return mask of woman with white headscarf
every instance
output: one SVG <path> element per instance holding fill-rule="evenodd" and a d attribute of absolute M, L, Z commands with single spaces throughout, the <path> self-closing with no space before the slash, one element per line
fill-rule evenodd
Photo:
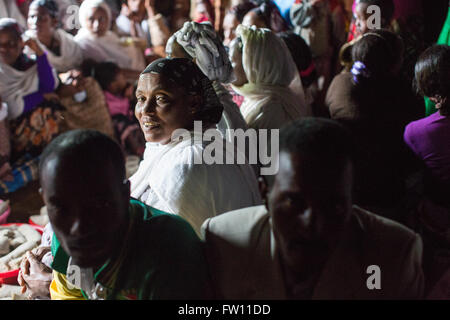
<path fill-rule="evenodd" d="M 235 91 L 244 97 L 244 101 L 240 109 L 249 127 L 257 129 L 279 129 L 285 124 L 291 121 L 312 114 L 307 106 L 300 78 L 295 64 L 288 49 L 283 41 L 268 29 L 239 25 L 236 32 L 237 38 L 233 40 L 230 50 L 230 55 L 236 78 L 232 86 Z"/>
<path fill-rule="evenodd" d="M 137 47 L 133 45 L 127 46 L 121 42 L 119 37 L 110 30 L 112 18 L 111 10 L 105 0 L 84 0 L 80 7 L 79 14 L 79 21 L 82 28 L 78 32 L 75 39 L 82 49 L 83 53 L 85 59 L 92 59 L 97 62 L 110 61 L 116 63 L 120 68 L 140 71 L 145 68 L 145 60 L 142 51 Z"/>
<path fill-rule="evenodd" d="M 80 47 L 74 39 L 72 35 L 66 32 L 62 29 L 56 27 L 58 23 L 58 6 L 54 0 L 35 0 L 30 4 L 27 23 L 29 28 L 25 34 L 30 37 L 35 39 L 43 51 L 46 51 L 49 62 L 54 67 L 56 71 L 62 73 L 78 67 L 82 64 L 83 54 Z"/>
<path fill-rule="evenodd" d="M 202 224 L 206 219 L 231 210 L 257 205 L 261 203 L 257 180 L 254 172 L 238 150 L 223 138 L 215 127 L 221 119 L 223 108 L 212 86 L 211 82 L 192 61 L 184 58 L 154 60 L 141 74 L 136 92 L 137 102 L 135 112 L 147 142 L 143 160 L 135 174 L 130 178 L 131 188 L 131 196 L 157 209 L 182 216 L 199 232 Z M 214 160 L 210 162 L 208 154 L 214 149 Z M 218 143 L 219 147 L 213 148 Z"/>

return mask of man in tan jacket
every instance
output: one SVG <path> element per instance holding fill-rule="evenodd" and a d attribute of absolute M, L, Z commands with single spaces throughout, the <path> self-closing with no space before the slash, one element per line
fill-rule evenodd
<path fill-rule="evenodd" d="M 217 297 L 227 299 L 421 299 L 423 290 L 422 253 L 422 239 L 409 229 L 395 222 L 378 216 L 353 205 L 352 200 L 352 145 L 350 135 L 342 126 L 331 120 L 308 118 L 294 122 L 280 131 L 280 144 L 279 170 L 265 206 L 251 207 L 234 211 L 206 220 L 202 228 L 210 271 Z"/>

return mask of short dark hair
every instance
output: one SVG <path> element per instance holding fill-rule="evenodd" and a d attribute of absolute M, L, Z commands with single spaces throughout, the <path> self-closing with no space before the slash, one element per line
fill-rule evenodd
<path fill-rule="evenodd" d="M 251 10 L 255 8 L 256 6 L 256 4 L 252 2 L 248 1 L 250 2 L 244 2 L 232 7 L 229 9 L 229 13 L 233 14 L 239 22 L 240 23 L 242 23 L 245 15 Z"/>
<path fill-rule="evenodd" d="M 55 138 L 44 150 L 40 157 L 39 168 L 40 176 L 48 159 L 56 156 L 60 158 L 74 160 L 82 168 L 88 166 L 93 168 L 102 167 L 110 161 L 114 167 L 117 174 L 117 178 L 122 182 L 125 178 L 125 162 L 123 153 L 121 147 L 112 139 L 99 131 L 88 129 L 76 129 L 64 133 Z"/>
<path fill-rule="evenodd" d="M 353 61 L 359 61 L 364 63 L 371 75 L 375 77 L 379 76 L 383 76 L 389 73 L 394 66 L 402 61 L 402 53 L 404 50 L 403 40 L 396 34 L 386 29 L 380 29 L 378 30 L 374 30 L 367 33 L 355 43 L 352 49 L 352 55 Z"/>
<path fill-rule="evenodd" d="M 90 74 L 99 84 L 104 91 L 108 90 L 110 85 L 114 82 L 117 75 L 120 71 L 120 67 L 116 64 L 112 62 L 104 62 L 96 63 L 91 60 L 87 60 L 82 64 L 83 74 Z M 86 71 L 90 68 L 90 72 Z"/>
<path fill-rule="evenodd" d="M 351 134 L 349 130 L 335 120 L 320 118 L 307 117 L 292 122 L 281 129 L 280 134 L 280 152 L 296 153 L 305 156 L 313 156 L 315 159 L 333 162 L 337 165 L 346 163 L 346 161 L 353 161 L 354 157 L 354 142 Z"/>
<path fill-rule="evenodd" d="M 304 39 L 299 35 L 291 31 L 285 31 L 277 34 L 285 43 L 288 48 L 297 67 L 299 73 L 306 72 L 306 74 L 301 76 L 302 83 L 306 88 L 313 84 L 317 77 L 317 71 L 314 66 L 313 61 L 312 53 L 310 48 Z"/>
<path fill-rule="evenodd" d="M 369 5 L 367 6 L 374 5 L 375 5 L 379 7 L 381 12 L 381 19 L 385 21 L 385 23 L 388 23 L 393 19 L 395 11 L 395 5 L 393 0 L 358 0 L 358 3 L 363 3 Z"/>
<path fill-rule="evenodd" d="M 440 96 L 444 98 L 450 99 L 450 47 L 446 45 L 433 45 L 422 53 L 418 59 L 415 66 L 415 75 L 414 84 L 418 93 L 429 97 Z M 447 103 L 441 111 L 445 111 L 447 115 L 450 111 L 450 103 Z"/>

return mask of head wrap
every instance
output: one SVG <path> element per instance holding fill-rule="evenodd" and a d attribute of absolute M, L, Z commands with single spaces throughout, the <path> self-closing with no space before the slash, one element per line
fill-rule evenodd
<path fill-rule="evenodd" d="M 170 57 L 172 50 L 172 46 L 174 41 L 181 45 L 191 58 L 196 60 L 196 64 L 211 81 L 218 81 L 223 83 L 227 83 L 233 80 L 233 73 L 231 63 L 229 60 L 226 50 L 210 22 L 201 23 L 191 22 L 186 22 L 183 27 L 170 37 L 166 46 L 166 54 Z"/>
<path fill-rule="evenodd" d="M 86 28 L 86 18 L 91 14 L 90 10 L 94 8 L 101 8 L 105 10 L 107 15 L 108 21 L 108 30 L 110 29 L 112 20 L 112 15 L 111 10 L 108 4 L 103 0 L 84 0 L 81 5 L 78 13 L 80 25 L 84 28 Z"/>
<path fill-rule="evenodd" d="M 195 116 L 196 119 L 210 123 L 218 123 L 222 117 L 223 107 L 218 98 L 212 86 L 211 82 L 193 62 L 184 58 L 162 58 L 154 61 L 146 67 L 142 74 L 150 73 L 163 75 L 163 77 L 178 86 L 183 88 L 189 95 L 199 95 L 202 99 L 202 106 Z"/>
<path fill-rule="evenodd" d="M 53 0 L 33 0 L 30 5 L 30 7 L 32 6 L 43 7 L 47 10 L 50 16 L 54 18 L 58 17 L 58 7 L 57 3 Z"/>

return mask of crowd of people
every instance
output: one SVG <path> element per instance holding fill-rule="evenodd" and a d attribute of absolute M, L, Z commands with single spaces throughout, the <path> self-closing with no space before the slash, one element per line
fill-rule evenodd
<path fill-rule="evenodd" d="M 0 195 L 7 196 L 38 178 L 50 222 L 45 229 L 41 246 L 22 260 L 18 281 L 31 299 L 450 299 L 450 4 L 443 0 L 438 14 L 449 9 L 447 19 L 430 18 L 429 2 L 418 0 L 81 0 L 0 0 Z M 268 164 L 262 155 L 276 155 L 277 173 L 265 174 Z M 236 132 L 246 133 L 244 147 L 237 142 Z M 213 150 L 215 161 L 197 161 Z M 52 256 L 47 262 L 40 259 L 42 252 Z"/>

